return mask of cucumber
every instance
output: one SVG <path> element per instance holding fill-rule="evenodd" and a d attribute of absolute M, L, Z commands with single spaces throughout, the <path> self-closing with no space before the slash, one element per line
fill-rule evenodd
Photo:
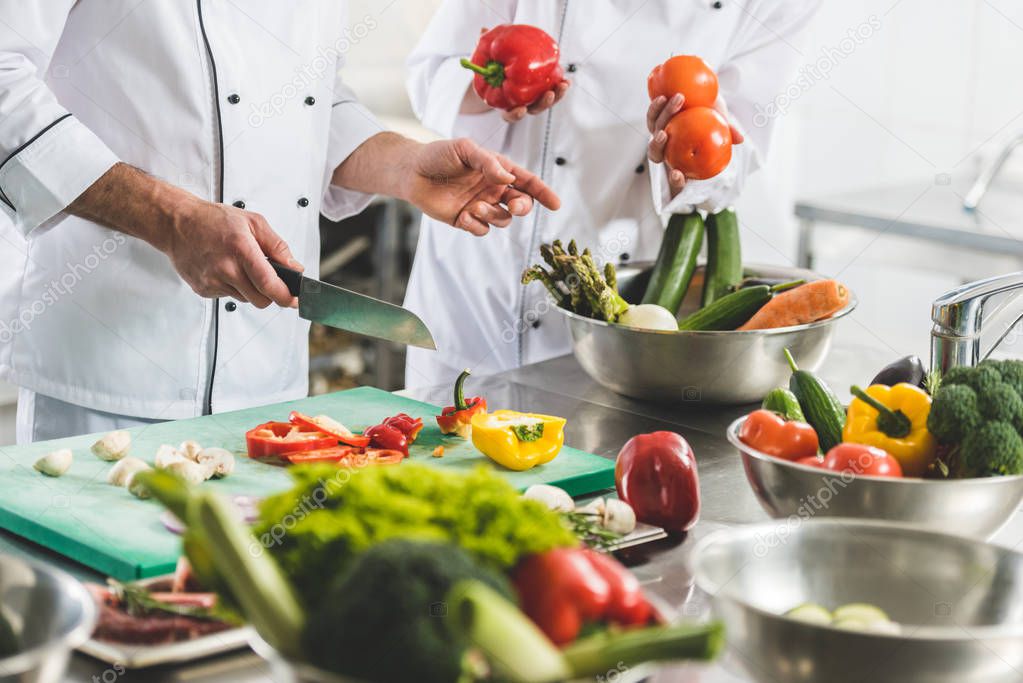
<path fill-rule="evenodd" d="M 675 214 L 669 219 L 650 280 L 641 303 L 660 305 L 676 316 L 695 271 L 697 258 L 702 246 L 704 231 L 703 219 L 697 212 L 689 214 Z"/>
<path fill-rule="evenodd" d="M 700 304 L 705 307 L 724 296 L 737 287 L 742 280 L 743 274 L 739 226 L 735 210 L 727 209 L 718 213 L 710 215 L 706 221 L 707 261 L 706 272 Z"/>
<path fill-rule="evenodd" d="M 869 624 L 877 622 L 889 622 L 890 618 L 883 610 L 874 605 L 866 603 L 850 603 L 839 607 L 834 610 L 833 619 L 837 621 L 849 619 Z"/>
<path fill-rule="evenodd" d="M 788 389 L 783 387 L 779 387 L 770 391 L 765 397 L 762 403 L 762 409 L 769 410 L 775 412 L 783 416 L 786 420 L 804 422 L 806 421 L 805 416 L 794 393 Z"/>
<path fill-rule="evenodd" d="M 804 280 L 798 280 L 771 286 L 765 285 L 741 289 L 725 295 L 709 305 L 689 315 L 679 323 L 679 330 L 734 330 L 746 322 L 777 293 L 802 284 Z"/>
<path fill-rule="evenodd" d="M 785 616 L 795 620 L 816 624 L 827 625 L 831 623 L 833 619 L 832 614 L 827 609 L 820 605 L 815 603 L 804 603 L 786 612 Z"/>
<path fill-rule="evenodd" d="M 796 396 L 807 421 L 817 432 L 821 450 L 826 453 L 833 447 L 841 442 L 843 429 L 846 419 L 846 410 L 829 386 L 812 372 L 799 369 L 789 350 L 785 349 L 784 353 L 792 371 L 789 388 Z"/>

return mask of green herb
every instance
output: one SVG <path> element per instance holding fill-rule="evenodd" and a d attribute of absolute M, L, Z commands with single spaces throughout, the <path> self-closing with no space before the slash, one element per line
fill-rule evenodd
<path fill-rule="evenodd" d="M 544 431 L 544 422 L 539 422 L 532 424 L 526 424 L 512 425 L 511 430 L 520 442 L 533 442 L 542 438 Z"/>
<path fill-rule="evenodd" d="M 609 530 L 602 526 L 596 513 L 574 511 L 561 513 L 563 517 L 577 538 L 587 546 L 597 550 L 609 550 L 621 539 L 622 535 Z"/>
<path fill-rule="evenodd" d="M 108 585 L 113 593 L 123 602 L 126 611 L 130 614 L 136 616 L 148 614 L 154 611 L 200 619 L 217 620 L 222 620 L 222 615 L 218 614 L 212 609 L 197 606 L 168 603 L 154 599 L 146 588 L 137 585 L 121 583 L 113 579 L 108 579 Z"/>

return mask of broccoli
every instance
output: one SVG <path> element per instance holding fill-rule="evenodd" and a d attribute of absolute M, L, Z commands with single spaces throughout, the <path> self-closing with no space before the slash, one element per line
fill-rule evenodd
<path fill-rule="evenodd" d="M 513 593 L 504 577 L 475 563 L 463 550 L 453 544 L 392 539 L 371 547 L 334 583 L 311 610 L 304 637 L 305 650 L 314 664 L 334 672 L 376 683 L 405 683 L 409 681 L 446 683 L 459 679 L 468 642 L 457 630 L 449 627 L 445 600 L 455 582 L 474 578 L 510 598 Z"/>
<path fill-rule="evenodd" d="M 976 476 L 1011 475 L 1023 473 L 1023 439 L 1012 425 L 1002 421 L 990 421 L 969 433 L 960 446 L 960 456 L 969 474 Z"/>
<path fill-rule="evenodd" d="M 947 372 L 934 396 L 927 424 L 929 430 L 942 444 L 953 448 L 953 459 L 958 458 L 966 476 L 982 476 L 1023 474 L 1023 440 L 1020 433 L 1023 428 L 1023 394 L 1019 391 L 1023 383 L 1023 361 L 1008 360 L 994 361 L 988 360 L 975 367 L 954 367 Z"/>

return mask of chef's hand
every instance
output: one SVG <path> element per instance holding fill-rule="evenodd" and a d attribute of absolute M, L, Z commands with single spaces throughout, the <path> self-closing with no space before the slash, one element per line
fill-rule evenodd
<path fill-rule="evenodd" d="M 477 235 L 489 233 L 490 226 L 507 227 L 515 216 L 524 216 L 532 210 L 534 200 L 553 211 L 560 207 L 560 199 L 540 178 L 502 156 L 481 147 L 471 140 L 463 139 L 445 140 L 419 146 L 413 154 L 409 168 L 407 200 L 421 209 L 426 215 Z"/>
<path fill-rule="evenodd" d="M 298 270 L 303 268 L 294 259 L 286 242 L 272 230 L 263 215 L 231 206 L 196 199 L 179 208 L 178 217 L 162 250 L 167 254 L 175 268 L 188 285 L 199 295 L 206 298 L 227 297 L 249 303 L 261 309 L 273 303 L 286 307 L 295 307 L 297 302 L 270 264 L 268 258 Z"/>
<path fill-rule="evenodd" d="M 677 93 L 670 99 L 663 96 L 659 96 L 650 102 L 647 114 L 647 126 L 652 136 L 648 146 L 648 158 L 655 163 L 661 163 L 665 161 L 665 151 L 668 140 L 667 134 L 664 129 L 670 119 L 681 111 L 685 100 L 683 94 Z M 687 180 L 682 172 L 665 164 L 669 187 L 674 198 L 685 186 Z M 730 119 L 724 100 L 719 96 L 714 106 L 729 123 Z M 745 138 L 735 126 L 730 124 L 730 129 L 733 144 L 741 144 Z"/>
<path fill-rule="evenodd" d="M 509 123 L 513 123 L 521 120 L 527 115 L 535 115 L 540 114 L 546 111 L 562 100 L 570 86 L 569 80 L 563 80 L 552 89 L 545 93 L 535 102 L 528 106 L 522 106 L 506 111 L 502 111 L 502 119 Z"/>

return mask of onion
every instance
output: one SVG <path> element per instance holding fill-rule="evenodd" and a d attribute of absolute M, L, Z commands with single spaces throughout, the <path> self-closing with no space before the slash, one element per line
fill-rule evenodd
<path fill-rule="evenodd" d="M 678 331 L 678 323 L 674 315 L 664 307 L 656 304 L 642 304 L 630 306 L 619 318 L 618 323 L 622 325 L 642 329 Z"/>

